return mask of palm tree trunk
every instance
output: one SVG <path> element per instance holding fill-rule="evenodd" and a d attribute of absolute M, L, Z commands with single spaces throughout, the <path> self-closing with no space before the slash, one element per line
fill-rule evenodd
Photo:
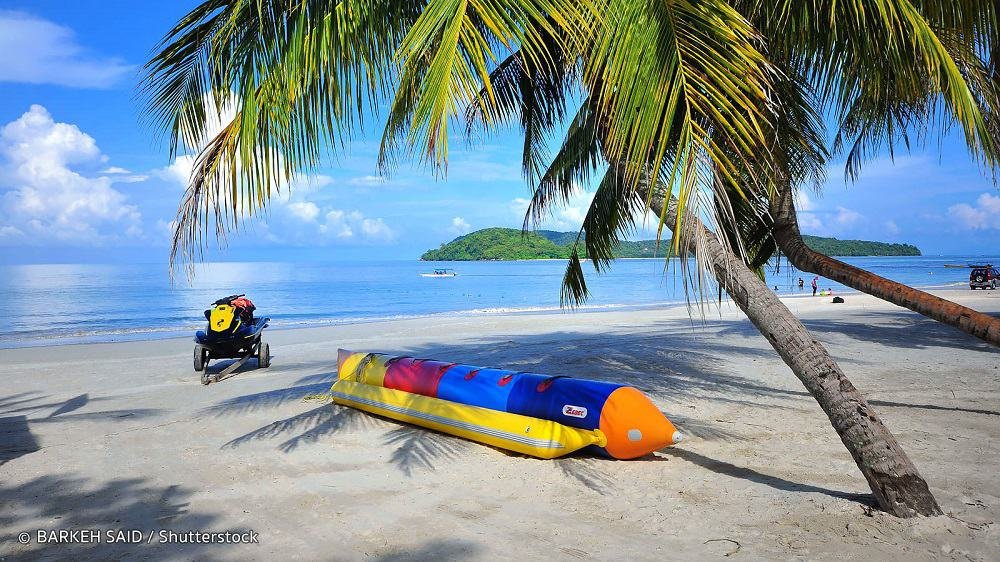
<path fill-rule="evenodd" d="M 697 240 L 699 254 L 712 268 L 719 283 L 769 342 L 821 406 L 867 480 L 881 508 L 898 517 L 942 514 L 926 483 L 893 436 L 861 394 L 847 378 L 827 351 L 764 283 L 697 218 L 685 219 L 684 234 L 688 240 Z M 665 209 L 663 192 L 654 194 L 648 208 L 658 215 Z M 673 228 L 676 215 L 676 200 L 672 197 L 665 217 L 669 227 Z"/>
<path fill-rule="evenodd" d="M 798 226 L 792 191 L 788 189 L 780 192 L 771 202 L 771 214 L 774 220 L 773 236 L 782 252 L 797 269 L 822 276 L 857 290 L 909 309 L 932 319 L 952 326 L 994 345 L 1000 346 L 1000 319 L 882 277 L 832 258 L 811 249 L 802 240 Z"/>

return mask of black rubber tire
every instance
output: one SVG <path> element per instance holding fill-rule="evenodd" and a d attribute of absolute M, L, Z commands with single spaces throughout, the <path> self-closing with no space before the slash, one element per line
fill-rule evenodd
<path fill-rule="evenodd" d="M 975 281 L 978 283 L 980 283 L 984 281 L 984 280 L 983 276 L 980 275 L 975 277 Z"/>
<path fill-rule="evenodd" d="M 196 372 L 202 372 L 206 370 L 208 365 L 208 353 L 206 349 L 200 345 L 196 345 L 194 348 L 193 361 L 193 367 Z"/>
<path fill-rule="evenodd" d="M 262 341 L 259 345 L 258 350 L 258 364 L 259 368 L 268 368 L 270 365 L 270 356 L 269 347 L 268 343 Z"/>

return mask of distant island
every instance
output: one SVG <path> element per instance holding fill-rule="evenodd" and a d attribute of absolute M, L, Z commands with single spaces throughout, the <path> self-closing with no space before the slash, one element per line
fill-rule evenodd
<path fill-rule="evenodd" d="M 426 261 L 455 261 L 557 259 L 568 259 L 577 232 L 561 232 L 546 230 L 538 230 L 525 233 L 518 229 L 494 227 L 483 229 L 458 237 L 436 249 L 425 252 L 420 259 Z M 920 256 L 921 252 L 915 245 L 856 240 L 844 240 L 804 235 L 803 239 L 810 248 L 830 256 Z M 661 257 L 666 255 L 670 240 L 661 240 L 658 247 L 656 240 L 623 241 L 614 252 L 616 258 L 644 258 Z"/>
<path fill-rule="evenodd" d="M 802 237 L 807 246 L 816 251 L 831 256 L 847 257 L 880 256 L 921 256 L 922 254 L 919 248 L 913 245 L 904 243 L 892 243 L 858 240 L 842 240 L 835 238 L 831 238 L 803 235 Z"/>

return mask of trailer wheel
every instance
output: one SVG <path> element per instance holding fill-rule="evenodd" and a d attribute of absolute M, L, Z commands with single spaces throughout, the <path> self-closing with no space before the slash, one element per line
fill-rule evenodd
<path fill-rule="evenodd" d="M 207 370 L 208 356 L 208 350 L 199 344 L 194 347 L 193 365 L 195 372 L 201 372 Z"/>
<path fill-rule="evenodd" d="M 259 344 L 258 351 L 258 368 L 268 368 L 270 365 L 270 361 L 269 344 L 263 341 Z"/>

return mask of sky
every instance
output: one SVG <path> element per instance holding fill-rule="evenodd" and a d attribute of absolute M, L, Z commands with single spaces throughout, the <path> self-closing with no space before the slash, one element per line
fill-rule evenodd
<path fill-rule="evenodd" d="M 137 87 L 143 66 L 164 34 L 195 2 L 137 2 L 121 0 L 0 1 L 0 263 L 167 262 L 172 222 L 182 195 L 192 157 L 186 154 L 171 162 L 166 136 L 143 119 L 145 108 Z M 418 164 L 403 163 L 389 175 L 380 175 L 376 166 L 379 129 L 362 133 L 337 157 L 295 181 L 264 215 L 252 219 L 222 247 L 212 247 L 207 259 L 234 261 L 373 259 L 411 259 L 459 235 L 490 226 L 520 227 L 531 189 L 520 174 L 520 147 L 515 130 L 470 142 L 452 137 L 447 178 L 438 178 Z M 1000 193 L 968 157 L 961 139 L 951 134 L 939 144 L 867 163 L 858 181 L 845 182 L 842 162 L 831 161 L 827 181 L 819 193 L 805 191 L 799 196 L 800 222 L 804 234 L 914 243 L 929 255 L 995 255 L 1000 234 Z M 542 227 L 573 232 L 580 227 L 593 187 L 583 185 L 580 193 L 546 220 Z M 633 238 L 646 238 L 653 230 L 641 228 Z"/>

